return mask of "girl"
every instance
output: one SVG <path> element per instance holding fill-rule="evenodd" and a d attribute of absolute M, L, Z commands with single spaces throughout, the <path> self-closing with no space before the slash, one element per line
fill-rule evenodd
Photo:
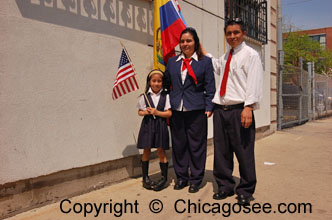
<path fill-rule="evenodd" d="M 168 118 L 172 115 L 169 97 L 163 89 L 163 83 L 164 75 L 162 71 L 158 70 L 153 70 L 148 74 L 145 92 L 146 96 L 142 95 L 137 105 L 138 109 L 138 116 L 144 116 L 139 133 L 137 147 L 144 150 L 142 157 L 142 165 L 143 187 L 147 189 L 152 189 L 156 191 L 159 191 L 163 189 L 166 182 L 167 182 L 168 164 L 165 152 L 165 150 L 169 149 L 169 136 L 166 118 Z M 149 157 L 151 152 L 151 148 L 157 148 L 159 158 L 160 158 L 161 179 L 156 182 L 151 181 L 148 175 L 149 161 Z"/>

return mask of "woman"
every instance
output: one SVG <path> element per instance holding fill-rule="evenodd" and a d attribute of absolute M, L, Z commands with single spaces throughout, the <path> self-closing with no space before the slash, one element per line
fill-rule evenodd
<path fill-rule="evenodd" d="M 165 74 L 170 83 L 170 98 L 173 115 L 170 122 L 172 138 L 173 155 L 173 164 L 177 179 L 174 189 L 179 190 L 190 184 L 189 191 L 191 193 L 197 192 L 204 176 L 206 158 L 207 136 L 207 118 L 212 115 L 213 105 L 212 101 L 215 91 L 215 81 L 211 59 L 203 55 L 200 48 L 200 43 L 195 29 L 188 27 L 180 34 L 180 44 L 181 54 L 169 59 L 166 69 Z"/>

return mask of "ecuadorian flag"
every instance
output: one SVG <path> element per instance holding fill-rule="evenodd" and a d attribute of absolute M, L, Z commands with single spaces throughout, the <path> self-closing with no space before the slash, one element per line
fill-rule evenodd
<path fill-rule="evenodd" d="M 159 70 L 165 71 L 165 64 L 169 58 L 175 55 L 175 51 L 174 48 L 178 45 L 181 32 L 186 28 L 186 24 L 183 17 L 177 0 L 154 0 L 154 68 Z"/>

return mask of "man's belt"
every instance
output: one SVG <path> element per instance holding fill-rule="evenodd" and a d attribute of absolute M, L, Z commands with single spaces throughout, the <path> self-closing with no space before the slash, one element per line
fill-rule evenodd
<path fill-rule="evenodd" d="M 225 111 L 227 111 L 235 109 L 243 109 L 244 107 L 244 103 L 239 103 L 241 104 L 227 105 L 220 105 L 216 104 L 215 107 L 215 109 L 221 109 Z"/>

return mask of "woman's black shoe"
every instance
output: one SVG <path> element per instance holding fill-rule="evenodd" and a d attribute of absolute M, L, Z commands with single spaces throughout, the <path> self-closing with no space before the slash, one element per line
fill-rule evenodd
<path fill-rule="evenodd" d="M 188 182 L 187 181 L 179 180 L 178 180 L 174 187 L 174 190 L 180 190 L 187 186 L 188 186 Z"/>

